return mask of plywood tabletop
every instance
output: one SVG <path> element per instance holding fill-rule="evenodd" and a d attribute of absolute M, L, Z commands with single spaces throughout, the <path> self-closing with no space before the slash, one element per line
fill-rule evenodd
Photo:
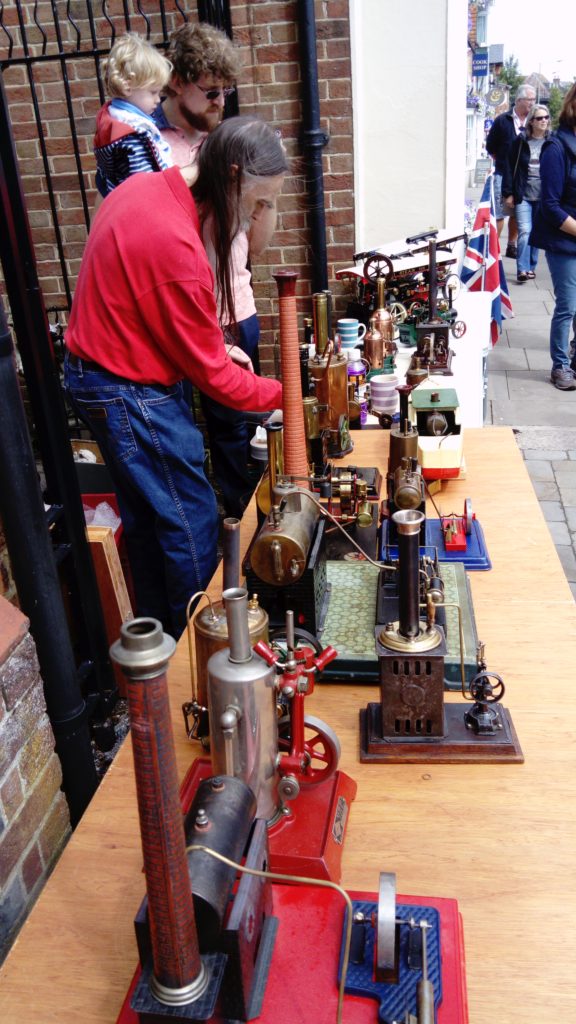
<path fill-rule="evenodd" d="M 576 1020 L 573 962 L 576 957 L 576 893 L 573 850 L 576 844 L 576 758 L 575 723 L 576 607 L 513 436 L 507 427 L 465 431 L 466 479 L 448 484 L 436 500 L 444 513 L 460 512 L 468 496 L 483 527 L 493 565 L 492 571 L 470 574 L 479 637 L 485 641 L 489 667 L 503 676 L 506 686 L 505 705 L 510 710 L 525 756 L 525 765 L 361 765 L 358 761 L 358 713 L 377 693 L 375 686 L 318 684 L 306 708 L 335 729 L 342 746 L 341 768 L 358 782 L 358 796 L 352 806 L 343 859 L 343 883 L 349 888 L 375 890 L 380 870 L 396 871 L 400 893 L 456 897 L 463 917 L 471 1024 L 540 1024 L 547 1020 Z M 144 890 L 130 743 L 128 738 L 101 785 L 0 972 L 0 1018 L 4 1024 L 114 1024 L 137 959 L 131 920 Z M 187 644 L 184 636 L 170 665 L 169 682 L 179 770 L 182 776 L 199 750 L 185 738 L 180 706 L 191 694 Z M 388 440 L 383 430 L 354 434 L 356 449 L 349 462 L 386 467 Z M 250 509 L 242 525 L 242 544 L 248 544 L 256 517 Z M 210 585 L 215 597 L 220 595 L 220 572 Z"/>

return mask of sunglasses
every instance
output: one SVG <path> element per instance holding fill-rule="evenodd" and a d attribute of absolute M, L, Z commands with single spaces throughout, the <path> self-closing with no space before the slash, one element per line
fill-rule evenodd
<path fill-rule="evenodd" d="M 202 87 L 196 83 L 192 83 L 198 89 L 203 92 L 207 100 L 214 100 L 219 98 L 221 94 L 226 98 L 234 92 L 236 87 L 235 86 L 227 87 L 218 87 L 206 88 Z"/>
<path fill-rule="evenodd" d="M 546 121 L 550 120 L 550 116 L 549 115 L 546 115 L 542 116 L 537 116 L 532 119 L 535 121 Z"/>

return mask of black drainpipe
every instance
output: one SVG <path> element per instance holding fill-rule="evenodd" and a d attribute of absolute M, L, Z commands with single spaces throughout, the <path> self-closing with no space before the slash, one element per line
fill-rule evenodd
<path fill-rule="evenodd" d="M 13 346 L 3 307 L 0 302 L 0 489 L 0 513 L 22 612 L 28 616 L 38 655 L 48 714 L 52 725 L 63 774 L 63 789 L 68 802 L 72 826 L 76 825 L 96 789 L 97 778 L 90 740 L 86 704 L 81 694 L 38 477 L 16 373 Z"/>
<path fill-rule="evenodd" d="M 320 129 L 320 106 L 318 82 L 316 30 L 314 0 L 299 0 L 298 6 L 303 88 L 303 146 L 306 165 L 312 256 L 312 288 L 315 293 L 328 289 L 328 274 L 322 156 L 322 149 L 328 144 L 329 136 Z"/>

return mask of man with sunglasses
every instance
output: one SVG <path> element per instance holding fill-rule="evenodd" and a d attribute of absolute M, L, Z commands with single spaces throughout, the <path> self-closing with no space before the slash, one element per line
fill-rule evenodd
<path fill-rule="evenodd" d="M 165 141 L 169 143 L 174 161 L 180 167 L 195 162 L 199 147 L 204 139 L 222 120 L 226 96 L 234 91 L 236 79 L 241 67 L 239 52 L 225 33 L 204 23 L 195 24 L 187 22 L 172 34 L 166 55 L 173 67 L 165 98 L 154 114 L 154 119 Z"/>

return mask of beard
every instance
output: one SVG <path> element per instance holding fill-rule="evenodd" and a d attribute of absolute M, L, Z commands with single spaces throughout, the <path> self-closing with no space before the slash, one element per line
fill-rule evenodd
<path fill-rule="evenodd" d="M 179 111 L 182 117 L 187 123 L 191 127 L 199 131 L 208 133 L 214 130 L 218 125 L 222 118 L 222 111 L 219 106 L 213 110 L 209 110 L 201 114 L 195 113 L 191 111 L 183 105 L 179 105 Z"/>

